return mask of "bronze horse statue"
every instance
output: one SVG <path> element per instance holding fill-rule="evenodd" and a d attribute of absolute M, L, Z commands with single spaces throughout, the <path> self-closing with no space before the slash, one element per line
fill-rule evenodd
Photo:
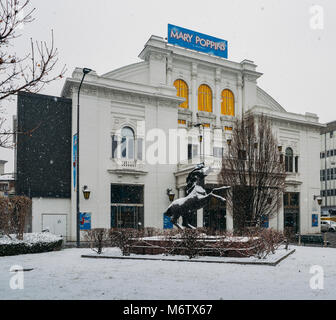
<path fill-rule="evenodd" d="M 214 188 L 211 192 L 207 194 L 204 188 L 204 180 L 205 178 L 211 170 L 209 167 L 205 167 L 204 162 L 196 166 L 189 174 L 187 178 L 186 197 L 174 200 L 169 206 L 165 212 L 164 215 L 171 217 L 171 221 L 174 225 L 180 229 L 187 228 L 196 228 L 190 224 L 190 218 L 193 213 L 198 210 L 205 207 L 209 202 L 212 197 L 218 199 L 223 202 L 227 200 L 219 195 L 215 195 L 213 192 L 221 190 L 231 188 L 225 186 L 217 188 Z M 181 216 L 183 220 L 182 227 L 178 222 L 178 220 Z"/>

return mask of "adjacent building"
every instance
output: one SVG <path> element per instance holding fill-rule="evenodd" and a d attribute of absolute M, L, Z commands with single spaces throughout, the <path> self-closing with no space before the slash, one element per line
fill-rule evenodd
<path fill-rule="evenodd" d="M 151 36 L 139 54 L 140 61 L 100 75 L 92 70 L 86 77 L 81 88 L 80 99 L 80 127 L 79 172 L 76 171 L 77 94 L 84 70 L 76 68 L 71 77 L 66 79 L 60 98 L 48 97 L 44 102 L 62 102 L 63 125 L 63 132 L 58 131 L 53 117 L 44 113 L 52 127 L 45 126 L 39 139 L 34 160 L 38 161 L 39 151 L 44 157 L 44 168 L 41 172 L 40 179 L 35 181 L 34 195 L 29 181 L 21 190 L 26 192 L 30 190 L 33 201 L 33 231 L 40 231 L 47 226 L 59 230 L 70 240 L 76 240 L 76 174 L 80 176 L 80 208 L 83 220 L 88 227 L 166 227 L 163 213 L 169 204 L 168 193 L 174 193 L 176 198 L 185 196 L 186 178 L 195 164 L 203 161 L 215 170 L 206 178 L 206 189 L 219 184 L 217 175 L 228 147 L 235 119 L 249 113 L 254 115 L 267 114 L 272 122 L 273 128 L 283 154 L 288 175 L 283 204 L 278 210 L 278 214 L 269 221 L 269 226 L 281 231 L 286 226 L 301 234 L 320 233 L 320 208 L 316 200 L 320 193 L 319 169 L 320 131 L 325 125 L 320 124 L 316 114 L 306 113 L 302 115 L 288 111 L 256 84 L 262 75 L 253 61 L 247 60 L 237 62 L 170 44 L 163 37 Z M 215 202 L 194 214 L 194 225 L 227 230 L 234 229 L 232 214 L 226 207 Z M 29 166 L 26 170 L 24 160 L 19 166 L 24 150 L 18 153 L 18 180 L 23 177 L 18 183 L 24 186 L 24 179 L 29 180 Z M 62 157 L 53 158 L 47 155 L 54 150 L 62 151 Z M 91 191 L 89 199 L 83 198 L 83 189 Z M 33 112 L 37 116 L 32 126 L 39 125 L 36 107 Z M 30 117 L 28 108 L 24 117 Z M 30 171 L 30 178 L 37 172 Z M 43 187 L 38 188 L 38 184 L 43 182 Z M 38 127 L 34 133 L 42 129 Z"/>
<path fill-rule="evenodd" d="M 336 121 L 333 121 L 326 124 L 326 127 L 321 129 L 321 133 L 320 137 L 321 141 L 320 160 L 320 173 L 321 189 L 322 203 L 321 212 L 328 213 L 330 209 L 332 210 L 336 210 Z"/>
<path fill-rule="evenodd" d="M 15 181 L 14 174 L 5 172 L 5 164 L 8 162 L 4 160 L 0 160 L 0 196 L 10 196 L 15 194 Z"/>

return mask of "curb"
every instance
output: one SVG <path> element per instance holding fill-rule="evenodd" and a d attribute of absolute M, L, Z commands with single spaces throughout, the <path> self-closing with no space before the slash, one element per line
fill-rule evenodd
<path fill-rule="evenodd" d="M 191 260 L 183 259 L 185 260 L 179 259 L 170 258 L 164 259 L 156 258 L 136 257 L 118 256 L 120 257 L 114 256 L 101 256 L 85 255 L 81 255 L 81 258 L 104 259 L 134 260 L 155 261 L 160 261 L 183 262 L 189 262 L 212 263 L 225 263 L 229 264 L 252 265 L 260 265 L 275 266 L 295 252 L 295 249 L 290 249 L 289 252 L 277 260 L 272 262 L 261 262 L 245 261 L 247 262 L 239 261 L 222 261 L 200 260 Z"/>

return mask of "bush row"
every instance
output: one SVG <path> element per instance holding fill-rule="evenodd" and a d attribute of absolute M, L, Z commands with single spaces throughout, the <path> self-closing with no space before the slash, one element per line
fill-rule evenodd
<path fill-rule="evenodd" d="M 60 240 L 51 242 L 40 242 L 32 244 L 22 242 L 18 243 L 16 243 L 0 244 L 0 256 L 10 256 L 23 254 L 40 253 L 53 251 L 57 250 L 61 250 L 63 241 L 61 238 Z"/>

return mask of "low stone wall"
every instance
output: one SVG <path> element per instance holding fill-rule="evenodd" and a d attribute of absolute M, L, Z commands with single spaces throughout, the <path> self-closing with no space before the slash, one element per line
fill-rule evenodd
<path fill-rule="evenodd" d="M 246 257 L 253 256 L 256 251 L 256 240 L 240 241 L 228 241 L 226 245 L 221 239 L 205 239 L 196 240 L 196 244 L 193 250 L 197 251 L 197 255 L 204 256 L 214 256 L 237 257 Z M 189 248 L 184 247 L 182 239 L 171 239 L 167 240 L 157 239 L 153 240 L 149 239 L 144 240 L 142 239 L 132 239 L 130 246 L 130 253 L 146 255 L 166 254 L 175 255 L 188 255 Z"/>

